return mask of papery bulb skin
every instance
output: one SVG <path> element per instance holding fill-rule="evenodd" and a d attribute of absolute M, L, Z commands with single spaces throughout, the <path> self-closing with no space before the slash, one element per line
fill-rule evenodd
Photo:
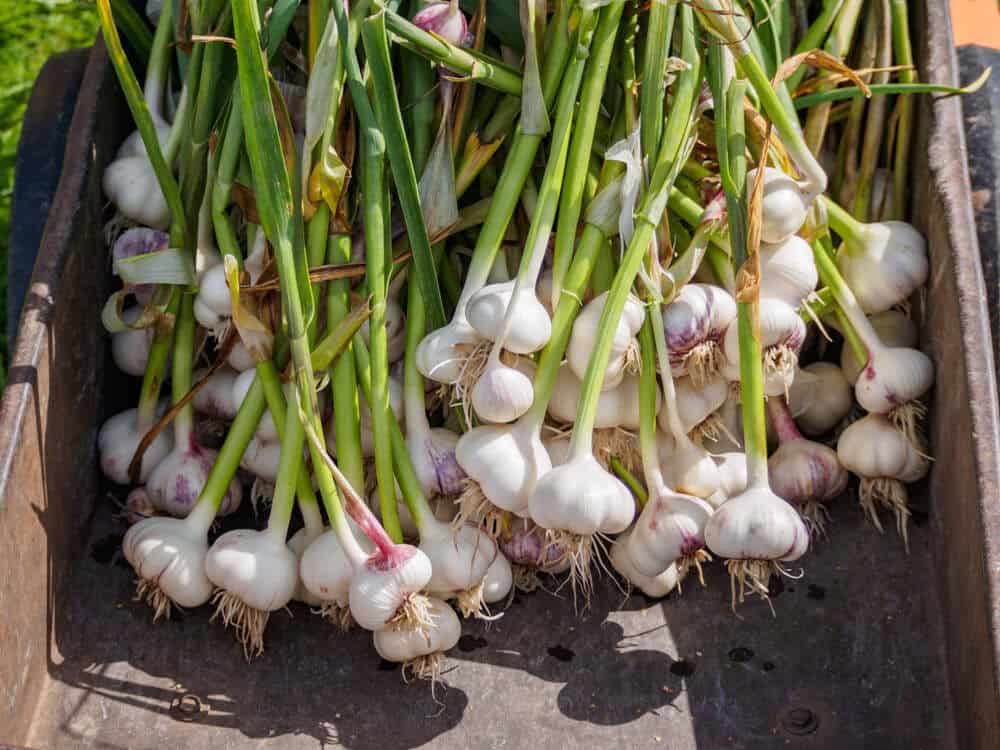
<path fill-rule="evenodd" d="M 808 503 L 828 503 L 840 495 L 847 486 L 848 474 L 839 462 L 836 452 L 823 444 L 803 439 L 782 442 L 768 461 L 769 478 L 772 489 L 781 498 L 795 505 L 804 505 Z"/>
<path fill-rule="evenodd" d="M 424 30 L 435 34 L 455 46 L 462 46 L 465 42 L 468 32 L 467 20 L 457 5 L 447 2 L 434 2 L 425 6 L 414 15 L 412 20 L 413 24 Z"/>
<path fill-rule="evenodd" d="M 567 463 L 554 468 L 539 479 L 529 501 L 529 510 L 534 521 L 543 528 L 561 530 L 582 536 L 590 536 L 598 533 L 611 534 L 620 533 L 631 524 L 635 511 L 634 499 L 625 485 L 601 466 L 592 454 L 570 459 Z"/>
<path fill-rule="evenodd" d="M 168 227 L 170 219 L 169 209 L 149 160 L 144 154 L 116 159 L 105 169 L 102 180 L 102 187 L 106 196 L 126 218 L 140 224 L 162 230 Z"/>
<path fill-rule="evenodd" d="M 432 522 L 426 524 L 419 548 L 431 562 L 432 574 L 426 591 L 433 596 L 449 599 L 475 588 L 481 583 L 498 554 L 497 545 L 491 538 L 477 527 L 465 523 L 455 530 L 449 525 Z"/>
<path fill-rule="evenodd" d="M 543 349 L 551 336 L 551 320 L 548 312 L 537 297 L 534 289 L 522 288 L 514 295 L 515 280 L 485 286 L 470 298 L 467 310 L 468 321 L 484 339 L 495 341 L 504 334 L 504 321 L 509 306 L 514 305 L 509 329 L 503 339 L 504 349 L 519 354 L 529 354 Z"/>
<path fill-rule="evenodd" d="M 780 243 L 799 232 L 805 222 L 812 199 L 802 188 L 798 182 L 781 170 L 773 167 L 765 167 L 761 221 L 761 241 L 770 244 Z M 758 169 L 750 169 L 747 174 L 748 191 L 752 190 Z"/>
<path fill-rule="evenodd" d="M 111 334 L 111 346 L 113 360 L 120 371 L 133 377 L 143 377 L 146 368 L 155 332 L 155 328 L 129 329 Z M 134 317 L 128 313 L 132 312 L 127 310 L 123 317 L 128 323 L 130 316 L 134 320 L 139 312 L 136 308 Z"/>
<path fill-rule="evenodd" d="M 926 240 L 912 225 L 901 221 L 886 221 L 861 225 L 861 245 L 855 245 L 846 241 L 837 258 L 837 265 L 865 313 L 878 313 L 900 304 L 926 283 L 929 273 L 929 264 Z"/>
<path fill-rule="evenodd" d="M 335 531 L 329 528 L 316 538 L 301 554 L 299 568 L 302 583 L 312 596 L 326 603 L 332 603 L 344 608 L 349 607 L 349 595 L 354 568 Z M 373 546 L 360 531 L 354 533 L 352 525 L 352 532 L 365 552 L 370 552 Z"/>
<path fill-rule="evenodd" d="M 671 303 L 663 307 L 662 314 L 665 337 L 670 354 L 672 372 L 677 378 L 689 374 L 699 384 L 713 375 L 718 369 L 721 350 L 721 341 L 727 329 L 736 318 L 737 309 L 735 301 L 729 293 L 720 287 L 708 284 L 686 284 Z"/>
<path fill-rule="evenodd" d="M 809 542 L 809 532 L 796 510 L 766 487 L 758 487 L 749 489 L 731 498 L 714 512 L 705 527 L 705 540 L 712 554 L 733 560 L 794 561 L 806 552 Z"/>
<path fill-rule="evenodd" d="M 227 359 L 227 364 L 235 370 L 239 372 L 244 372 L 255 368 L 256 362 L 245 345 L 240 341 L 236 341 Z"/>
<path fill-rule="evenodd" d="M 791 235 L 782 242 L 775 244 L 765 244 L 760 249 L 761 282 L 760 287 L 760 296 L 779 299 L 794 308 L 798 308 L 806 297 L 815 290 L 819 279 L 810 245 L 798 235 Z"/>
<path fill-rule="evenodd" d="M 813 437 L 823 435 L 829 432 L 847 416 L 853 404 L 853 392 L 840 367 L 830 362 L 816 362 L 803 368 L 796 377 L 789 389 L 788 400 L 789 408 L 800 430 L 805 434 Z"/>
<path fill-rule="evenodd" d="M 493 562 L 488 569 L 483 582 L 482 599 L 487 604 L 492 604 L 503 602 L 509 595 L 513 587 L 513 572 L 510 563 L 503 554 L 497 554 Z"/>
<path fill-rule="evenodd" d="M 188 446 L 177 446 L 158 464 L 149 477 L 147 487 L 151 500 L 156 508 L 177 517 L 186 517 L 197 501 L 218 455 L 216 451 L 202 447 L 192 440 Z M 242 500 L 242 486 L 235 477 L 230 481 L 219 509 L 219 516 L 225 516 L 237 510 Z"/>
<path fill-rule="evenodd" d="M 422 628 L 404 624 L 376 631 L 373 638 L 376 651 L 382 659 L 396 663 L 408 663 L 448 651 L 456 645 L 461 635 L 461 624 L 457 615 L 449 605 L 440 599 L 429 597 L 427 601 L 429 620 L 429 624 Z"/>
<path fill-rule="evenodd" d="M 622 378 L 618 386 L 602 390 L 599 397 L 595 422 L 595 430 L 616 427 L 632 430 L 638 430 L 640 417 L 638 375 L 628 375 Z M 548 406 L 548 413 L 556 420 L 569 424 L 575 422 L 582 384 L 567 364 L 563 363 L 560 367 Z M 657 412 L 660 411 L 662 396 L 658 388 L 656 403 Z"/>
<path fill-rule="evenodd" d="M 219 419 L 230 421 L 235 418 L 237 410 L 233 408 L 233 390 L 238 373 L 230 368 L 223 366 L 211 375 L 206 383 L 195 395 L 192 400 L 192 405 L 198 413 Z M 205 376 L 205 370 L 195 371 L 194 378 L 195 382 L 199 382 Z"/>
<path fill-rule="evenodd" d="M 499 424 L 513 422 L 527 412 L 533 402 L 534 394 L 531 379 L 517 369 L 508 366 L 497 360 L 491 360 L 473 388 L 471 400 L 473 408 L 478 416 L 484 421 Z"/>
<path fill-rule="evenodd" d="M 540 438 L 534 430 L 530 431 L 519 424 L 499 426 L 490 425 L 477 427 L 462 435 L 456 447 L 456 459 L 469 478 L 475 481 L 485 498 L 498 508 L 516 513 L 523 512 L 539 478 L 549 472 L 551 464 L 548 454 Z"/>
<path fill-rule="evenodd" d="M 617 387 L 629 370 L 637 370 L 638 356 L 638 346 L 635 338 L 644 321 L 645 311 L 643 304 L 636 297 L 629 295 L 613 335 L 612 347 L 601 389 L 608 390 Z M 597 332 L 607 298 L 607 292 L 599 295 L 585 305 L 574 323 L 566 351 L 566 357 L 569 367 L 580 381 L 584 380 L 591 353 L 594 349 Z"/>
<path fill-rule="evenodd" d="M 859 404 L 870 413 L 885 414 L 923 396 L 933 384 L 934 376 L 933 364 L 929 357 L 916 349 L 896 347 L 875 350 L 855 384 L 855 396 Z"/>
<path fill-rule="evenodd" d="M 240 467 L 252 473 L 255 477 L 272 484 L 276 481 L 280 459 L 281 443 L 276 441 L 270 442 L 262 441 L 255 436 L 249 442 L 240 461 Z"/>
<path fill-rule="evenodd" d="M 413 466 L 426 497 L 431 498 L 442 496 L 449 498 L 456 496 L 463 491 L 466 474 L 457 461 L 455 453 L 459 439 L 459 435 L 445 428 L 431 428 L 424 438 L 412 438 L 407 440 L 407 446 Z"/>
<path fill-rule="evenodd" d="M 637 572 L 648 577 L 655 577 L 680 558 L 693 555 L 705 546 L 704 528 L 713 511 L 712 506 L 705 501 L 692 496 L 673 492 L 661 487 L 656 493 L 652 493 L 630 533 L 627 545 L 628 556 Z"/>
<path fill-rule="evenodd" d="M 509 534 L 501 537 L 499 546 L 502 554 L 513 564 L 535 568 L 554 575 L 564 572 L 567 566 L 566 550 L 557 543 L 552 543 L 546 539 L 546 531 L 528 518 L 516 518 L 511 523 Z"/>
<path fill-rule="evenodd" d="M 388 361 L 392 363 L 399 361 L 405 352 L 406 320 L 404 312 L 398 301 L 392 297 L 386 297 L 386 325 L 387 339 Z M 369 342 L 369 320 L 365 320 L 360 330 L 365 341 Z"/>
<path fill-rule="evenodd" d="M 136 427 L 137 409 L 129 409 L 108 419 L 102 426 L 98 436 L 98 449 L 102 473 L 110 480 L 118 484 L 130 484 L 128 469 L 136 450 L 146 431 L 139 432 Z M 163 430 L 149 446 L 144 453 L 139 473 L 139 482 L 145 482 L 156 467 L 173 450 L 173 436 L 170 430 Z"/>
<path fill-rule="evenodd" d="M 870 321 L 877 334 L 885 347 L 903 347 L 912 348 L 917 345 L 919 336 L 917 328 L 913 321 L 904 313 L 898 310 L 889 310 L 870 316 Z M 855 384 L 865 364 L 858 361 L 855 357 L 852 347 L 845 345 L 841 352 L 841 368 L 845 377 L 851 385 Z"/>
<path fill-rule="evenodd" d="M 362 567 L 357 570 L 351 581 L 349 600 L 351 613 L 358 625 L 368 630 L 377 631 L 386 627 L 409 598 L 426 587 L 432 576 L 431 562 L 422 551 L 409 545 L 394 545 L 390 553 L 376 551 L 369 556 Z"/>
<path fill-rule="evenodd" d="M 297 563 L 296 570 L 296 587 L 291 599 L 304 603 L 312 608 L 323 604 L 323 600 L 311 593 L 305 586 L 300 575 L 301 565 L 301 558 L 305 551 L 323 532 L 322 528 L 314 531 L 304 527 L 293 534 L 286 544 L 296 558 Z"/>
<path fill-rule="evenodd" d="M 760 300 L 759 311 L 761 342 L 764 363 L 764 394 L 770 398 L 784 395 L 793 383 L 798 361 L 798 353 L 806 339 L 806 325 L 795 309 L 778 299 L 764 298 Z M 731 325 L 726 333 L 723 344 L 727 363 L 738 368 L 739 356 L 739 334 L 737 325 Z"/>
<path fill-rule="evenodd" d="M 848 426 L 838 439 L 837 454 L 840 461 L 845 468 L 863 478 L 872 479 L 883 477 L 908 482 L 916 481 L 924 476 L 929 468 L 929 461 L 920 454 L 901 432 L 894 427 L 888 419 L 881 415 L 870 414 Z"/>
<path fill-rule="evenodd" d="M 643 575 L 637 571 L 628 553 L 628 549 L 633 531 L 629 530 L 617 537 L 612 545 L 610 556 L 612 567 L 629 583 L 642 591 L 646 596 L 656 599 L 664 597 L 672 591 L 682 579 L 676 564 L 671 563 L 665 570 L 652 577 Z"/>
<path fill-rule="evenodd" d="M 483 340 L 463 316 L 457 316 L 444 327 L 431 332 L 421 340 L 416 353 L 416 362 L 418 369 L 424 377 L 445 384 L 455 384 L 460 378 L 468 353 Z"/>
<path fill-rule="evenodd" d="M 729 386 L 725 379 L 718 377 L 713 377 L 698 387 L 689 376 L 675 379 L 676 406 L 684 431 L 689 433 L 713 415 L 725 403 L 729 393 Z M 660 410 L 658 414 L 658 424 L 663 431 L 669 430 L 666 410 Z"/>
<path fill-rule="evenodd" d="M 215 585 L 240 599 L 248 608 L 269 612 L 285 607 L 293 596 L 298 580 L 298 559 L 284 541 L 268 530 L 258 531 L 247 529 L 237 529 L 226 533 L 219 537 L 209 550 L 206 559 L 206 574 Z"/>
<path fill-rule="evenodd" d="M 194 608 L 206 603 L 212 595 L 213 585 L 207 576 L 205 567 L 208 544 L 205 531 L 180 519 L 161 516 L 155 516 L 138 522 L 129 528 L 123 540 L 123 554 L 141 580 L 153 583 L 172 603 L 185 608 Z"/>

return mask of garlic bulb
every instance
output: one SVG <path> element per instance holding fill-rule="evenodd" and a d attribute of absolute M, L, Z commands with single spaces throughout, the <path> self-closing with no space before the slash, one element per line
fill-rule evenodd
<path fill-rule="evenodd" d="M 510 563 L 503 554 L 498 553 L 493 562 L 489 567 L 483 580 L 482 599 L 485 604 L 494 604 L 504 601 L 510 593 L 513 587 L 513 571 Z"/>
<path fill-rule="evenodd" d="M 623 379 L 627 371 L 636 371 L 638 366 L 638 345 L 635 338 L 644 321 L 645 311 L 641 301 L 630 295 L 627 299 L 622 314 L 614 331 L 611 351 L 602 386 L 605 391 L 615 388 Z M 585 305 L 575 320 L 566 351 L 568 366 L 581 382 L 585 376 L 588 363 L 595 344 L 595 338 L 607 297 L 606 291 Z"/>
<path fill-rule="evenodd" d="M 915 291 L 926 283 L 929 273 L 929 265 L 926 240 L 912 225 L 901 221 L 886 221 L 864 224 L 859 222 L 846 237 L 837 257 L 837 264 L 864 311 L 868 313 L 881 312 L 903 302 Z"/>
<path fill-rule="evenodd" d="M 933 384 L 934 374 L 933 365 L 929 357 L 919 350 L 900 347 L 883 347 L 871 351 L 869 361 L 855 384 L 855 396 L 861 406 L 871 413 L 886 414 L 923 396 Z"/>
<path fill-rule="evenodd" d="M 214 509 L 207 504 L 202 504 L 185 519 L 157 516 L 144 519 L 130 527 L 123 540 L 123 553 L 139 579 L 136 597 L 147 601 L 154 610 L 154 620 L 162 616 L 169 616 L 172 605 L 188 608 L 197 607 L 207 602 L 212 595 L 213 585 L 206 574 L 207 533 L 214 517 Z"/>
<path fill-rule="evenodd" d="M 778 435 L 780 445 L 768 461 L 769 482 L 775 494 L 802 510 L 803 515 L 812 530 L 823 533 L 825 511 L 824 506 L 836 498 L 845 490 L 848 479 L 847 471 L 841 466 L 835 451 L 825 445 L 806 439 L 799 433 L 791 414 L 780 398 L 768 399 L 767 408 L 770 419 Z"/>
<path fill-rule="evenodd" d="M 449 384 L 457 383 L 462 373 L 467 355 L 476 345 L 484 341 L 463 315 L 456 309 L 456 313 L 451 322 L 445 326 L 429 333 L 419 344 L 416 355 L 417 367 L 423 376 L 440 383 Z"/>
<path fill-rule="evenodd" d="M 525 425 L 523 421 L 510 425 L 490 425 L 477 427 L 462 435 L 456 447 L 456 459 L 472 482 L 459 502 L 464 505 L 479 506 L 486 502 L 502 510 L 520 514 L 525 512 L 537 481 L 551 469 L 550 459 L 534 425 Z M 475 513 L 466 513 L 466 517 L 476 517 Z"/>
<path fill-rule="evenodd" d="M 112 358 L 119 370 L 128 375 L 135 377 L 143 377 L 146 368 L 155 332 L 155 327 L 135 329 L 131 328 L 113 333 L 111 337 Z M 141 311 L 138 307 L 125 310 L 121 318 L 129 325 L 137 320 Z"/>
<path fill-rule="evenodd" d="M 227 364 L 238 372 L 243 372 L 253 369 L 256 363 L 253 357 L 247 348 L 241 341 L 237 340 L 233 346 L 227 359 Z"/>
<path fill-rule="evenodd" d="M 147 428 L 138 428 L 137 423 L 138 409 L 129 409 L 108 419 L 101 428 L 98 435 L 98 448 L 102 473 L 110 480 L 118 484 L 129 484 L 128 469 L 137 448 L 146 433 Z M 173 450 L 173 437 L 169 430 L 163 430 L 148 447 L 143 455 L 139 476 L 140 482 L 146 482 L 155 467 Z M 160 414 L 165 409 L 161 405 Z"/>
<path fill-rule="evenodd" d="M 230 320 L 232 313 L 231 295 L 227 284 L 224 265 L 220 263 L 212 266 L 203 274 L 199 282 L 199 288 L 194 304 L 195 317 L 199 324 L 214 334 L 221 330 Z"/>
<path fill-rule="evenodd" d="M 248 443 L 240 462 L 240 467 L 262 480 L 272 484 L 276 481 L 280 459 L 281 444 L 277 441 L 263 441 L 255 436 Z"/>
<path fill-rule="evenodd" d="M 747 458 L 745 453 L 733 451 L 714 455 L 713 456 L 719 471 L 720 485 L 719 490 L 706 500 L 716 509 L 727 500 L 746 491 L 748 484 Z"/>
<path fill-rule="evenodd" d="M 527 412 L 533 402 L 534 394 L 531 378 L 519 370 L 503 363 L 500 358 L 491 356 L 485 369 L 473 388 L 471 400 L 473 409 L 482 420 L 493 423 L 506 423 L 513 422 Z"/>
<path fill-rule="evenodd" d="M 764 243 L 773 244 L 780 243 L 798 232 L 804 224 L 814 196 L 805 190 L 801 184 L 778 168 L 765 167 L 761 222 L 761 239 Z M 748 191 L 752 189 L 757 173 L 757 169 L 750 169 L 747 174 Z"/>
<path fill-rule="evenodd" d="M 377 551 L 370 556 L 363 566 L 356 570 L 350 584 L 349 599 L 351 615 L 360 626 L 368 630 L 377 631 L 386 627 L 396 616 L 402 606 L 428 584 L 432 575 L 431 563 L 424 553 L 410 545 L 393 545 L 392 549 Z"/>
<path fill-rule="evenodd" d="M 638 375 L 628 375 L 622 378 L 618 386 L 603 390 L 599 397 L 595 422 L 595 429 L 617 427 L 636 431 L 639 426 L 639 396 Z M 564 362 L 560 368 L 548 405 L 548 414 L 557 420 L 569 424 L 575 420 L 582 384 L 568 365 Z M 657 411 L 661 404 L 661 395 L 657 393 Z"/>
<path fill-rule="evenodd" d="M 248 626 L 239 633 L 248 658 L 263 653 L 263 631 L 266 624 L 266 614 L 284 607 L 290 602 L 298 582 L 299 561 L 282 536 L 269 529 L 262 531 L 238 529 L 226 533 L 219 537 L 208 551 L 205 561 L 205 573 L 219 590 L 217 610 L 227 624 L 240 621 L 240 615 L 233 610 L 252 611 L 256 616 L 247 617 Z"/>
<path fill-rule="evenodd" d="M 456 459 L 456 451 L 459 435 L 445 428 L 428 428 L 426 434 L 420 436 L 410 433 L 410 426 L 413 420 L 407 419 L 408 432 L 407 447 L 411 461 L 425 495 L 429 498 L 441 496 L 451 498 L 461 494 L 467 476 Z"/>
<path fill-rule="evenodd" d="M 808 547 L 809 537 L 808 531 L 796 511 L 786 502 L 765 487 L 751 488 L 727 501 L 708 519 L 705 530 L 706 543 L 713 553 L 732 560 L 759 560 L 792 561 L 802 556 Z"/>
<path fill-rule="evenodd" d="M 737 311 L 735 300 L 730 294 L 720 287 L 707 284 L 688 284 L 683 287 L 670 304 L 663 307 L 662 313 L 664 330 L 670 354 L 671 369 L 675 376 L 690 375 L 693 381 L 700 385 L 719 372 L 723 358 L 720 343 L 731 323 L 735 320 Z"/>
<path fill-rule="evenodd" d="M 707 380 L 700 386 L 696 385 L 690 376 L 675 378 L 676 402 L 678 415 L 686 433 L 694 439 L 707 435 L 712 436 L 718 434 L 720 419 L 716 413 L 725 402 L 729 394 L 729 385 L 723 378 L 716 376 Z M 663 431 L 669 431 L 665 409 L 658 412 L 658 424 Z"/>
<path fill-rule="evenodd" d="M 850 411 L 853 401 L 852 389 L 839 366 L 828 362 L 817 362 L 802 368 L 789 388 L 788 399 L 789 408 L 799 428 L 806 435 L 817 436 L 826 434 L 844 419 Z"/>
<path fill-rule="evenodd" d="M 219 452 L 199 445 L 192 437 L 186 444 L 175 443 L 174 447 L 156 466 L 149 476 L 146 486 L 155 508 L 179 517 L 186 516 L 194 506 L 198 499 Z M 230 481 L 218 511 L 220 515 L 229 515 L 237 510 L 242 500 L 243 489 L 237 478 L 233 477 Z"/>
<path fill-rule="evenodd" d="M 120 263 L 135 256 L 158 252 L 167 249 L 169 245 L 169 237 L 166 233 L 147 227 L 137 226 L 126 229 L 115 241 L 111 250 L 113 274 L 120 277 Z M 130 284 L 126 286 L 135 298 L 140 308 L 146 306 L 152 299 L 156 284 Z M 137 314 L 130 319 L 126 310 L 122 317 L 130 324 L 134 322 Z M 138 307 L 134 312 L 139 313 Z"/>
<path fill-rule="evenodd" d="M 223 366 L 210 376 L 206 383 L 197 391 L 192 400 L 192 404 L 197 412 L 215 418 L 230 421 L 235 418 L 238 409 L 235 409 L 232 396 L 235 383 L 238 373 L 230 368 Z M 197 383 L 206 375 L 204 370 L 195 371 L 194 378 Z"/>
<path fill-rule="evenodd" d="M 705 525 L 713 512 L 712 506 L 705 501 L 692 496 L 674 492 L 661 483 L 659 487 L 653 489 L 629 536 L 627 551 L 636 571 L 645 576 L 655 577 L 673 563 L 683 558 L 698 561 L 698 555 L 705 546 L 704 533 Z"/>
<path fill-rule="evenodd" d="M 895 428 L 885 416 L 869 414 L 849 426 L 840 436 L 837 447 L 838 458 L 845 468 L 862 478 L 859 491 L 861 507 L 877 529 L 883 530 L 876 510 L 880 504 L 895 513 L 898 531 L 907 543 L 908 499 L 905 484 L 917 481 L 925 476 L 929 468 L 929 460 L 918 451 L 904 434 Z"/>
<path fill-rule="evenodd" d="M 457 2 L 449 2 L 441 1 L 428 3 L 415 14 L 412 20 L 413 24 L 426 31 L 432 32 L 453 45 L 460 46 L 464 44 L 468 31 L 467 22 L 464 15 L 460 10 Z"/>
<path fill-rule="evenodd" d="M 547 529 L 564 531 L 581 536 L 592 536 L 599 533 L 610 534 L 620 533 L 630 525 L 635 513 L 634 499 L 625 485 L 601 466 L 593 455 L 576 457 L 544 474 L 537 482 L 529 500 L 529 509 L 533 520 L 540 526 Z"/>
<path fill-rule="evenodd" d="M 503 347 L 509 351 L 520 354 L 530 354 L 543 348 L 551 336 L 551 320 L 548 312 L 539 300 L 534 289 L 522 286 L 514 296 L 515 280 L 485 286 L 471 297 L 467 310 L 468 321 L 481 337 L 494 342 L 503 335 Z M 510 315 L 509 327 L 504 336 L 505 315 Z"/>
<path fill-rule="evenodd" d="M 440 660 L 444 653 L 456 645 L 461 635 L 461 624 L 454 611 L 445 602 L 435 598 L 428 598 L 426 603 L 428 622 L 421 626 L 404 623 L 376 631 L 373 636 L 375 648 L 380 657 L 391 662 L 401 663 L 418 677 L 435 680 L 440 672 Z"/>
<path fill-rule="evenodd" d="M 292 599 L 303 603 L 311 607 L 321 606 L 323 602 L 320 598 L 314 595 L 304 586 L 301 576 L 298 572 L 301 567 L 301 558 L 307 548 L 320 536 L 325 532 L 321 524 L 318 528 L 303 527 L 293 534 L 286 544 L 295 556 L 297 561 L 296 572 L 296 587 Z"/>
<path fill-rule="evenodd" d="M 663 571 L 652 577 L 643 575 L 637 571 L 629 556 L 628 551 L 632 529 L 618 536 L 612 546 L 610 557 L 613 568 L 630 584 L 638 588 L 647 596 L 654 598 L 662 598 L 679 585 L 682 578 L 675 564 L 671 564 Z"/>
<path fill-rule="evenodd" d="M 432 574 L 426 590 L 429 594 L 445 599 L 456 599 L 462 614 L 467 617 L 479 614 L 483 609 L 482 586 L 486 575 L 498 554 L 497 546 L 494 540 L 477 527 L 469 524 L 463 524 L 454 529 L 450 525 L 438 522 L 433 519 L 422 519 L 419 548 L 431 562 Z"/>
<path fill-rule="evenodd" d="M 798 353 L 805 340 L 806 332 L 805 323 L 794 308 L 778 299 L 762 298 L 759 305 L 760 335 L 763 352 L 764 392 L 766 396 L 773 397 L 785 394 L 793 382 L 798 363 Z M 727 366 L 726 375 L 734 381 L 739 379 L 739 337 L 738 326 L 734 324 L 727 329 L 723 343 Z"/>
<path fill-rule="evenodd" d="M 125 217 L 139 224 L 159 229 L 166 229 L 170 220 L 170 212 L 149 159 L 144 153 L 140 155 L 120 156 L 108 165 L 102 177 L 102 188 L 107 197 Z"/>
<path fill-rule="evenodd" d="M 888 310 L 872 315 L 869 319 L 872 326 L 885 346 L 892 347 L 915 347 L 918 341 L 918 331 L 916 326 L 906 314 L 898 310 Z M 857 361 L 852 347 L 844 345 L 841 352 L 841 366 L 844 376 L 851 385 L 855 384 L 865 364 Z"/>
<path fill-rule="evenodd" d="M 760 249 L 760 297 L 779 299 L 794 308 L 798 308 L 804 299 L 817 288 L 818 274 L 809 243 L 796 235 L 792 235 L 777 244 L 764 244 Z"/>
<path fill-rule="evenodd" d="M 530 518 L 515 518 L 511 523 L 508 533 L 500 538 L 500 548 L 502 555 L 515 565 L 524 567 L 537 568 L 539 571 L 555 575 L 565 572 L 568 567 L 568 561 L 565 549 L 560 545 L 547 540 L 545 530 L 537 525 Z"/>
<path fill-rule="evenodd" d="M 721 479 L 716 463 L 707 451 L 682 434 L 679 440 L 666 433 L 659 432 L 657 436 L 657 445 L 664 478 L 668 484 L 679 492 L 701 498 L 709 498 L 720 489 Z"/>
<path fill-rule="evenodd" d="M 301 554 L 299 567 L 302 583 L 312 596 L 329 606 L 333 605 L 342 612 L 349 612 L 349 593 L 354 570 L 351 560 L 345 551 L 336 532 L 331 529 L 325 531 L 309 544 Z M 374 550 L 374 546 L 353 522 L 348 521 L 352 533 L 361 550 L 366 554 Z"/>

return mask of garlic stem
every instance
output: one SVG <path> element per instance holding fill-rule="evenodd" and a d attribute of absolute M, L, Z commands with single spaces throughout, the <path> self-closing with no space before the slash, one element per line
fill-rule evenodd
<path fill-rule="evenodd" d="M 768 398 L 766 409 L 772 425 L 777 433 L 779 442 L 783 444 L 804 438 L 798 428 L 783 397 Z"/>
<path fill-rule="evenodd" d="M 565 276 L 569 268 L 577 238 L 577 230 L 583 206 L 588 164 L 593 145 L 596 126 L 616 38 L 624 7 L 624 0 L 616 0 L 601 12 L 594 36 L 584 79 L 568 157 L 566 177 L 560 199 L 553 257 L 552 308 L 557 306 Z M 668 43 L 647 45 L 652 48 L 663 50 L 662 56 L 665 62 Z M 672 27 L 673 9 L 669 13 Z M 669 33 L 661 38 L 669 41 Z M 658 13 L 655 5 L 652 14 Z"/>
<path fill-rule="evenodd" d="M 640 452 L 646 486 L 650 492 L 656 492 L 665 485 L 660 462 L 657 441 L 656 406 L 656 355 L 653 331 L 657 326 L 652 318 L 648 307 L 646 319 L 639 333 L 640 341 L 641 366 L 639 376 L 640 418 Z"/>
<path fill-rule="evenodd" d="M 554 222 L 560 194 L 563 185 L 577 96 L 587 65 L 587 53 L 592 37 L 589 33 L 585 38 L 581 30 L 581 38 L 577 46 L 577 50 L 564 77 L 557 102 L 553 142 L 539 191 L 536 208 L 525 243 L 526 251 L 522 257 L 519 270 L 504 317 L 500 336 L 494 342 L 490 355 L 490 362 L 494 365 L 499 362 L 500 354 L 512 325 L 518 294 L 522 288 L 535 289 Z"/>
<path fill-rule="evenodd" d="M 664 213 L 673 181 L 678 171 L 692 122 L 692 113 L 696 105 L 701 73 L 692 13 L 688 6 L 680 8 L 681 20 L 682 56 L 691 67 L 679 74 L 677 87 L 648 189 L 636 211 L 634 232 L 607 297 L 596 336 L 596 345 L 590 359 L 581 388 L 581 398 L 570 446 L 571 459 L 583 457 L 592 453 L 593 430 L 598 401 L 613 343 L 612 331 L 616 327 L 640 267 Z"/>
<path fill-rule="evenodd" d="M 855 349 L 855 354 L 860 364 L 866 364 L 874 354 L 884 346 L 877 332 L 865 314 L 850 288 L 845 281 L 830 254 L 824 246 L 823 237 L 812 241 L 813 253 L 819 275 L 822 281 L 831 291 L 846 325 L 853 334 L 853 339 L 850 333 L 845 334 Z M 859 343 L 863 351 L 857 351 Z M 835 205 L 831 200 L 830 205 Z"/>
<path fill-rule="evenodd" d="M 857 219 L 833 200 L 823 195 L 821 199 L 823 207 L 827 213 L 829 225 L 844 241 L 841 252 L 849 252 L 861 247 L 866 241 L 863 223 Z"/>
<path fill-rule="evenodd" d="M 193 312 L 194 294 L 184 293 L 180 301 L 180 308 L 175 327 L 172 369 L 172 399 L 175 404 L 181 401 L 191 389 L 195 343 L 194 338 L 196 325 Z M 183 406 L 174 418 L 175 451 L 187 451 L 193 439 L 194 409 L 190 402 Z"/>
<path fill-rule="evenodd" d="M 170 60 L 171 48 L 170 41 L 173 30 L 173 3 L 165 3 L 158 19 L 147 66 L 146 78 L 143 90 L 143 94 L 147 107 L 154 118 L 162 118 L 163 106 L 163 96 L 166 74 Z"/>

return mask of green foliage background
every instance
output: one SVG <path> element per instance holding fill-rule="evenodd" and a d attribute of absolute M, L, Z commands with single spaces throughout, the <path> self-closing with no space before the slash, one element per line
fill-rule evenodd
<path fill-rule="evenodd" d="M 6 275 L 10 225 L 10 207 L 14 181 L 14 165 L 22 118 L 36 77 L 46 59 L 52 54 L 75 47 L 88 46 L 94 41 L 98 26 L 96 8 L 91 4 L 76 2 L 41 2 L 37 0 L 0 0 L 0 386 L 5 377 L 9 343 L 6 339 Z"/>

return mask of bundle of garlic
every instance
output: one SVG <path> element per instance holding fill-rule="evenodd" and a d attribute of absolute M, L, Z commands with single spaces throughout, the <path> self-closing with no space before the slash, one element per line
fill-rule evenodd
<path fill-rule="evenodd" d="M 160 10 L 143 90 L 125 56 L 108 0 L 98 0 L 107 45 L 137 126 L 104 174 L 114 272 L 123 284 L 103 308 L 115 365 L 142 382 L 137 407 L 108 418 L 98 435 L 101 469 L 113 484 L 127 486 L 125 555 L 156 618 L 211 602 L 251 658 L 264 650 L 267 621 L 294 600 L 305 603 L 339 626 L 371 630 L 376 653 L 434 681 L 466 618 L 494 619 L 515 594 L 564 580 L 585 606 L 603 569 L 654 598 L 664 596 L 721 559 L 730 574 L 733 607 L 751 593 L 767 598 L 770 578 L 801 559 L 855 473 L 862 510 L 881 531 L 880 509 L 889 508 L 907 541 L 907 486 L 930 469 L 920 424 L 934 367 L 920 350 L 908 303 L 930 276 L 925 241 L 903 218 L 908 115 L 900 112 L 893 154 L 880 154 L 874 118 L 859 141 L 860 115 L 830 124 L 831 70 L 866 95 L 865 81 L 827 55 L 812 55 L 811 106 L 802 122 L 792 97 L 807 69 L 791 53 L 791 19 L 774 14 L 789 33 L 764 39 L 736 0 L 651 4 L 634 12 L 625 0 L 520 4 L 520 54 L 490 16 L 468 20 L 455 0 L 401 4 L 314 2 L 278 14 L 245 0 L 175 16 L 170 2 Z M 851 40 L 861 3 L 825 12 L 808 39 Z M 847 127 L 870 163 L 846 146 L 829 180 L 813 153 Z M 855 108 L 872 113 L 915 84 L 904 82 Z M 875 166 L 894 187 L 875 196 L 862 179 Z M 175 53 L 186 61 L 179 86 L 171 69 Z M 776 440 L 769 457 L 766 413 Z M 236 46 L 197 42 L 228 37 Z"/>

